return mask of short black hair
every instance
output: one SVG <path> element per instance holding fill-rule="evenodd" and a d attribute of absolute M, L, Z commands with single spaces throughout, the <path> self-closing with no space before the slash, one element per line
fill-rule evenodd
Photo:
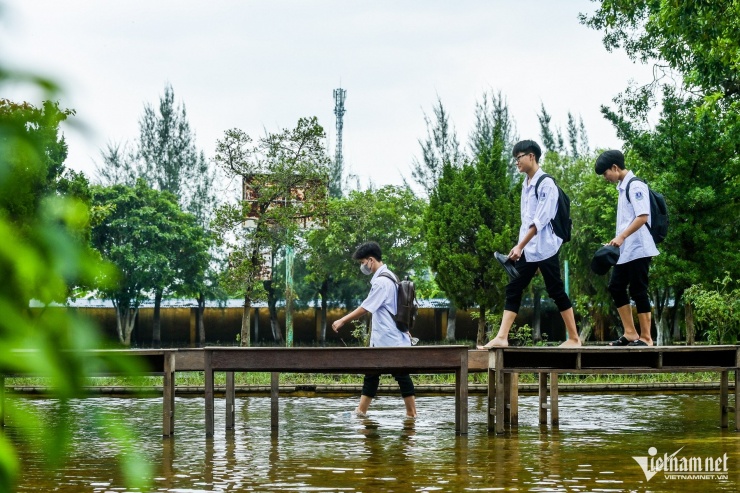
<path fill-rule="evenodd" d="M 531 140 L 522 140 L 515 144 L 512 151 L 512 155 L 515 157 L 520 153 L 533 153 L 535 157 L 535 161 L 538 162 L 542 154 L 541 148 L 535 141 Z"/>
<path fill-rule="evenodd" d="M 625 169 L 625 159 L 623 153 L 618 150 L 607 150 L 598 156 L 595 165 L 595 171 L 598 175 L 602 175 L 606 170 L 611 168 L 615 164 L 621 169 Z"/>
<path fill-rule="evenodd" d="M 360 260 L 368 258 L 373 257 L 379 261 L 382 261 L 382 255 L 380 246 L 377 242 L 371 241 L 362 244 L 358 246 L 352 257 L 355 260 Z"/>

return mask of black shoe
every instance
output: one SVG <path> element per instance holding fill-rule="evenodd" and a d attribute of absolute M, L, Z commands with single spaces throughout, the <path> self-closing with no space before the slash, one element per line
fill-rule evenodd
<path fill-rule="evenodd" d="M 508 257 L 499 253 L 500 252 L 494 252 L 494 256 L 497 261 L 501 264 L 506 271 L 511 281 L 519 277 L 519 273 L 515 267 L 513 261 Z"/>

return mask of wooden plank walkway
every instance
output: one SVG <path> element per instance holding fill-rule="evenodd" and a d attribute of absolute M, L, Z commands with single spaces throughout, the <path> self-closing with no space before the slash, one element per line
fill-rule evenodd
<path fill-rule="evenodd" d="M 227 371 L 226 414 L 226 429 L 234 427 L 234 383 L 233 372 L 270 372 L 272 385 L 271 400 L 271 428 L 277 428 L 279 423 L 278 380 L 279 372 L 308 373 L 356 373 L 381 372 L 385 374 L 398 372 L 414 374 L 441 373 L 455 373 L 455 431 L 459 434 L 468 434 L 467 378 L 468 370 L 468 348 L 464 346 L 418 346 L 414 347 L 332 348 L 204 348 L 206 436 L 214 436 L 214 371 Z"/>
<path fill-rule="evenodd" d="M 127 365 L 133 364 L 138 370 L 134 376 L 163 376 L 163 405 L 162 432 L 163 436 L 171 436 L 174 432 L 174 417 L 175 373 L 178 350 L 174 349 L 113 349 L 111 350 L 95 350 L 85 351 L 85 353 L 104 359 L 116 359 Z M 5 379 L 9 377 L 43 377 L 48 375 L 35 373 L 15 374 L 0 374 L 0 427 L 5 427 Z M 122 376 L 118 373 L 106 372 L 90 376 Z M 19 357 L 23 357 L 23 353 L 28 351 L 19 350 L 15 352 Z M 132 374 L 126 372 L 127 376 Z"/>
<path fill-rule="evenodd" d="M 261 348 L 211 347 L 203 349 L 164 349 L 96 350 L 91 352 L 103 357 L 136 358 L 140 365 L 141 375 L 163 376 L 163 407 L 162 436 L 173 436 L 175 427 L 175 373 L 179 371 L 205 371 L 206 434 L 212 437 L 214 425 L 214 391 L 213 372 L 226 371 L 226 429 L 234 428 L 235 413 L 234 409 L 235 395 L 234 372 L 271 372 L 271 425 L 277 428 L 279 415 L 278 386 L 280 372 L 307 373 L 332 373 L 401 372 L 413 374 L 436 373 L 455 373 L 455 431 L 465 435 L 468 429 L 467 402 L 468 393 L 467 374 L 471 372 L 488 372 L 488 428 L 502 434 L 507 425 L 516 425 L 518 421 L 518 373 L 538 373 L 539 422 L 546 425 L 549 411 L 551 425 L 559 425 L 558 390 L 558 375 L 562 373 L 591 374 L 625 374 L 715 372 L 720 373 L 720 426 L 728 428 L 730 411 L 735 413 L 735 428 L 740 432 L 740 413 L 735 412 L 740 397 L 740 346 L 690 346 L 622 347 L 588 346 L 577 348 L 539 347 L 511 347 L 486 350 L 470 350 L 464 346 L 416 346 L 401 348 Z M 5 378 L 14 375 L 0 374 L 0 426 L 4 426 L 4 411 Z M 729 405 L 729 372 L 734 372 L 734 406 Z"/>
<path fill-rule="evenodd" d="M 488 429 L 503 434 L 507 425 L 516 425 L 518 420 L 518 395 L 517 386 L 519 373 L 537 373 L 539 377 L 539 422 L 547 425 L 547 411 L 550 410 L 551 426 L 559 426 L 558 393 L 558 375 L 562 373 L 591 374 L 625 374 L 720 372 L 720 427 L 728 428 L 728 412 L 735 412 L 735 429 L 740 432 L 740 413 L 736 412 L 740 397 L 740 346 L 673 346 L 627 347 L 585 346 L 576 348 L 544 347 L 519 347 L 493 348 L 489 350 L 488 377 Z M 735 407 L 729 406 L 729 374 L 732 370 L 735 376 Z"/>

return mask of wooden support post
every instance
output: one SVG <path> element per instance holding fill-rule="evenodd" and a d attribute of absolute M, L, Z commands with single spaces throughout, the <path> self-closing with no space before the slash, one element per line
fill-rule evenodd
<path fill-rule="evenodd" d="M 5 377 L 0 374 L 0 427 L 4 428 L 5 424 Z"/>
<path fill-rule="evenodd" d="M 507 372 L 504 376 L 504 400 L 505 398 L 504 407 L 504 423 L 510 426 L 511 422 L 511 374 Z"/>
<path fill-rule="evenodd" d="M 734 373 L 735 377 L 735 390 L 734 408 L 735 420 L 735 430 L 740 432 L 740 370 L 735 369 Z"/>
<path fill-rule="evenodd" d="M 551 420 L 551 424 L 554 428 L 559 425 L 558 389 L 558 374 L 554 372 L 550 374 L 550 402 Z"/>
<path fill-rule="evenodd" d="M 468 434 L 468 352 L 464 351 L 461 356 L 460 368 L 455 373 L 456 380 L 455 385 L 455 429 L 457 434 Z"/>
<path fill-rule="evenodd" d="M 212 364 L 212 352 L 209 350 L 204 350 L 204 368 L 205 390 L 205 417 L 206 437 L 214 437 L 214 378 Z"/>
<path fill-rule="evenodd" d="M 547 425 L 547 380 L 548 376 L 547 373 L 542 372 L 538 373 L 539 381 L 538 393 L 539 399 L 539 423 L 543 425 Z"/>
<path fill-rule="evenodd" d="M 720 371 L 720 407 L 721 415 L 720 413 L 721 422 L 720 424 L 721 428 L 728 428 L 728 407 L 729 403 L 728 398 L 728 383 L 729 371 Z"/>
<path fill-rule="evenodd" d="M 518 373 L 512 373 L 511 376 L 510 405 L 510 422 L 512 426 L 518 426 Z"/>
<path fill-rule="evenodd" d="M 496 393 L 496 379 L 495 381 L 496 372 L 490 368 L 488 370 L 488 383 L 487 406 L 487 429 L 490 431 L 494 430 L 495 426 L 495 409 L 496 403 L 495 399 Z"/>
<path fill-rule="evenodd" d="M 505 427 L 504 419 L 505 407 L 505 400 L 504 391 L 505 387 L 504 382 L 504 373 L 503 371 L 504 363 L 503 359 L 504 355 L 503 349 L 494 349 L 495 355 L 495 407 L 496 411 L 495 420 L 495 429 L 497 434 L 501 434 L 504 433 Z"/>
<path fill-rule="evenodd" d="M 164 362 L 163 375 L 163 436 L 172 436 L 174 432 L 174 414 L 175 404 L 174 400 L 175 394 L 175 359 L 176 355 L 174 351 L 165 351 L 163 358 Z"/>
<path fill-rule="evenodd" d="M 276 430 L 279 426 L 279 400 L 278 402 L 279 394 L 279 372 L 271 372 L 271 428 Z"/>
<path fill-rule="evenodd" d="M 226 427 L 227 430 L 233 430 L 235 427 L 235 375 L 233 371 L 226 372 L 226 387 L 225 391 L 226 405 L 225 415 Z"/>

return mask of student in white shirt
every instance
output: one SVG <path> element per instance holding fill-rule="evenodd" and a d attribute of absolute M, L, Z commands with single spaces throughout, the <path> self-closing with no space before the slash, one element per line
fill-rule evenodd
<path fill-rule="evenodd" d="M 372 322 L 370 346 L 375 347 L 412 346 L 411 337 L 408 332 L 402 332 L 397 328 L 394 318 L 396 312 L 397 286 L 392 280 L 379 274 L 389 270 L 382 261 L 382 253 L 379 245 L 375 242 L 368 242 L 359 246 L 353 255 L 353 259 L 360 262 L 360 269 L 364 275 L 372 275 L 370 292 L 359 308 L 332 323 L 332 328 L 336 333 L 346 322 L 357 319 L 368 313 L 372 313 Z M 379 384 L 380 374 L 369 374 L 364 376 L 361 400 L 355 411 L 356 416 L 366 417 L 372 399 L 376 396 Z M 392 374 L 399 385 L 406 409 L 406 416 L 410 418 L 416 418 L 415 397 L 415 391 L 412 379 L 409 374 Z"/>
<path fill-rule="evenodd" d="M 617 307 L 624 329 L 624 334 L 617 340 L 608 344 L 612 346 L 653 346 L 651 334 L 651 307 L 649 295 L 649 268 L 652 257 L 660 255 L 648 227 L 651 223 L 650 210 L 649 190 L 646 184 L 638 180 L 630 170 L 625 169 L 624 155 L 618 150 L 607 150 L 596 159 L 595 172 L 611 183 L 616 183 L 619 194 L 617 210 L 616 235 L 608 244 L 620 247 L 620 257 L 612 272 L 608 287 L 610 293 Z M 638 334 L 633 320 L 630 298 L 635 301 L 640 329 Z M 629 197 L 625 194 L 629 183 Z"/>
<path fill-rule="evenodd" d="M 538 144 L 531 140 L 517 142 L 512 151 L 519 172 L 527 175 L 522 186 L 521 200 L 521 224 L 519 232 L 518 242 L 510 251 L 508 257 L 515 262 L 514 266 L 520 274 L 518 278 L 510 280 L 506 287 L 506 299 L 501 324 L 497 335 L 484 346 L 479 346 L 479 350 L 497 346 L 508 346 L 508 334 L 520 308 L 523 293 L 538 270 L 542 273 L 548 294 L 556 304 L 564 321 L 568 338 L 561 346 L 581 346 L 571 302 L 565 291 L 560 272 L 558 253 L 563 241 L 555 234 L 550 223 L 557 213 L 558 192 L 554 180 L 546 177 L 540 184 L 537 196 L 535 192 L 535 185 L 543 173 L 539 164 L 541 150 Z"/>

